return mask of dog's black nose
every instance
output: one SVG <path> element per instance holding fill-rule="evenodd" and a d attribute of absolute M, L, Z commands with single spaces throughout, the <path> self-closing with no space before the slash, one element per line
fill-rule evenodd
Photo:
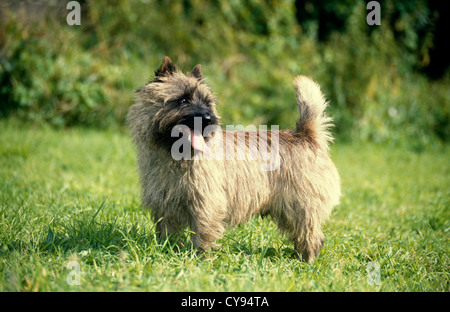
<path fill-rule="evenodd" d="M 217 118 L 215 116 L 209 109 L 203 108 L 201 109 L 199 109 L 193 116 L 195 117 L 200 117 L 202 121 L 204 126 L 211 125 L 209 124 L 214 124 L 217 122 Z"/>

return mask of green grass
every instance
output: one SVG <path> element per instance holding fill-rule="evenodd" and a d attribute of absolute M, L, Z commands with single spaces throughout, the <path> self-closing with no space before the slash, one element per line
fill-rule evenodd
<path fill-rule="evenodd" d="M 134 148 L 127 132 L 75 129 L 60 131 L 44 128 L 34 128 L 3 120 L 0 124 L 0 291 L 280 291 L 449 291 L 450 178 L 449 165 L 450 147 L 427 148 L 419 152 L 405 148 L 365 144 L 334 144 L 332 154 L 341 174 L 344 194 L 341 205 L 335 209 L 330 220 L 324 226 L 326 242 L 317 260 L 311 264 L 302 263 L 291 257 L 294 245 L 280 235 L 270 219 L 253 218 L 248 224 L 229 230 L 221 241 L 222 248 L 204 259 L 199 259 L 189 246 L 186 232 L 182 240 L 185 246 L 179 247 L 168 242 L 158 243 L 155 237 L 155 229 L 148 212 L 140 208 Z M 380 264 L 380 285 L 369 285 L 367 278 L 367 264 L 374 261 Z M 72 271 L 66 267 L 75 260 L 80 268 L 80 285 L 70 285 L 66 279 Z"/>

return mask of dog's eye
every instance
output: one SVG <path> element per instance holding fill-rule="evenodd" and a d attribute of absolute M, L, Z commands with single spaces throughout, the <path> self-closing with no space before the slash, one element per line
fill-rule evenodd
<path fill-rule="evenodd" d="M 180 100 L 179 102 L 180 104 L 184 104 L 188 101 L 184 98 Z"/>

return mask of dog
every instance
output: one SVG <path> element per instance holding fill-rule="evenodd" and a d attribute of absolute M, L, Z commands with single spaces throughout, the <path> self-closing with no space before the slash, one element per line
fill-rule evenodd
<path fill-rule="evenodd" d="M 339 204 L 341 192 L 338 172 L 329 155 L 329 144 L 333 139 L 329 129 L 332 119 L 325 114 L 327 103 L 318 85 L 308 77 L 297 76 L 293 82 L 295 89 L 299 117 L 294 130 L 251 130 L 228 131 L 220 129 L 220 118 L 216 110 L 216 99 L 202 74 L 201 65 L 197 65 L 185 76 L 166 55 L 153 79 L 135 93 L 135 103 L 130 108 L 127 119 L 137 150 L 138 170 L 140 174 L 142 205 L 151 209 L 151 215 L 161 239 L 174 235 L 187 228 L 191 228 L 193 246 L 199 251 L 209 251 L 223 235 L 226 227 L 245 223 L 254 215 L 271 216 L 281 231 L 293 241 L 298 257 L 308 263 L 316 258 L 324 243 L 324 236 L 320 226 L 329 217 L 333 207 Z"/>

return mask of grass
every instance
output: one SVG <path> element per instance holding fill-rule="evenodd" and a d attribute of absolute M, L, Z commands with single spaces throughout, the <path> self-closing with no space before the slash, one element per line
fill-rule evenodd
<path fill-rule="evenodd" d="M 280 235 L 270 219 L 253 218 L 248 224 L 227 231 L 221 242 L 222 248 L 205 259 L 199 259 L 190 247 L 186 232 L 181 239 L 185 244 L 179 247 L 169 242 L 157 243 L 155 229 L 148 212 L 140 208 L 134 148 L 127 132 L 91 130 L 78 128 L 62 131 L 21 125 L 17 122 L 2 120 L 0 124 L 0 291 L 294 291 L 449 291 L 450 178 L 449 165 L 450 148 L 446 146 L 415 151 L 407 148 L 366 144 L 335 144 L 331 152 L 341 174 L 344 194 L 341 205 L 335 209 L 330 220 L 324 226 L 326 241 L 318 259 L 312 264 L 302 263 L 291 257 L 293 245 Z M 380 285 L 368 283 L 368 264 L 375 261 L 380 265 Z M 70 263 L 79 264 L 79 285 L 67 282 L 74 270 Z"/>

